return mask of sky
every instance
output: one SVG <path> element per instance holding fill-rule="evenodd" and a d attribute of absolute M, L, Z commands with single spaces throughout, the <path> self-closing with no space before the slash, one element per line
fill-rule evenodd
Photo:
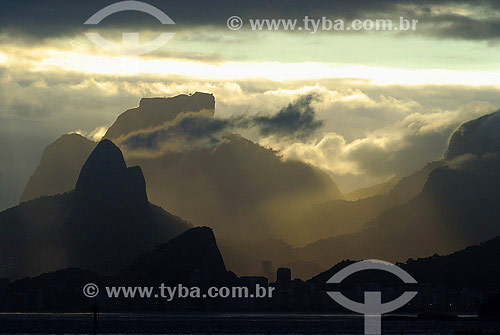
<path fill-rule="evenodd" d="M 93 15 L 116 1 L 0 1 L 0 209 L 15 205 L 27 181 L 39 162 L 43 148 L 63 134 L 77 132 L 97 140 L 122 112 L 138 105 L 142 97 L 165 97 L 200 91 L 214 94 L 216 98 L 216 117 L 231 122 L 244 119 L 265 122 L 290 122 L 284 115 L 297 115 L 296 121 L 279 127 L 300 136 L 235 125 L 233 131 L 239 132 L 264 146 L 278 150 L 284 159 L 299 159 L 327 171 L 345 192 L 386 181 L 396 175 L 406 175 L 441 157 L 451 134 L 461 123 L 500 109 L 500 2 L 484 0 L 439 1 L 435 0 L 282 1 L 272 0 L 242 1 L 145 1 L 169 16 L 176 24 L 163 25 L 144 12 L 117 12 L 94 27 L 83 23 Z M 405 18 L 419 21 L 415 31 L 312 31 L 301 30 L 255 31 L 251 29 L 249 19 L 297 19 L 300 23 L 305 16 L 315 19 L 372 20 Z M 86 34 L 95 31 L 108 40 L 121 43 L 122 33 L 139 32 L 141 44 L 153 39 L 163 32 L 176 33 L 163 47 L 144 55 L 116 54 L 92 43 Z M 226 22 L 230 16 L 242 17 L 243 27 L 238 30 L 229 29 Z"/>

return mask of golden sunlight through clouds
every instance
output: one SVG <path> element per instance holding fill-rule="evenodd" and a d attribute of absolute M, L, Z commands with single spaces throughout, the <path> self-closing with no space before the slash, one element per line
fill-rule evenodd
<path fill-rule="evenodd" d="M 218 80 L 236 80 L 264 78 L 278 81 L 333 78 L 364 79 L 376 85 L 424 85 L 428 84 L 439 85 L 500 86 L 500 71 L 469 71 L 434 69 L 425 69 L 417 70 L 359 65 L 340 64 L 320 62 L 287 63 L 281 62 L 240 62 L 230 61 L 215 63 L 207 63 L 195 61 L 172 59 L 150 59 L 137 57 L 96 55 L 74 52 L 54 50 L 48 50 L 40 55 L 40 59 L 35 68 L 36 71 L 44 71 L 59 70 L 95 74 L 124 76 L 149 75 L 169 75 Z"/>

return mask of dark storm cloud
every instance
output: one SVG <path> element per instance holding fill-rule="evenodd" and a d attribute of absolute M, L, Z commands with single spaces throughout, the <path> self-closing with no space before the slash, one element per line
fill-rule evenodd
<path fill-rule="evenodd" d="M 439 29 L 433 29 L 428 31 L 428 34 L 440 37 L 451 37 L 459 39 L 472 40 L 489 40 L 500 39 L 500 20 L 480 20 L 461 15 L 440 15 L 428 18 L 427 22 L 432 22 L 441 25 Z"/>
<path fill-rule="evenodd" d="M 271 116 L 261 116 L 255 117 L 252 121 L 260 129 L 260 134 L 266 137 L 271 135 L 275 135 L 284 138 L 290 137 L 303 140 L 309 137 L 318 129 L 323 126 L 324 121 L 316 120 L 315 112 L 311 105 L 312 101 L 319 100 L 319 96 L 312 94 L 299 98 L 295 103 L 291 103 L 276 114 Z"/>
<path fill-rule="evenodd" d="M 183 1 L 150 0 L 146 1 L 164 12 L 176 22 L 176 26 L 167 27 L 174 32 L 176 27 L 193 28 L 202 25 L 209 25 L 226 30 L 226 19 L 235 14 L 246 20 L 250 18 L 296 18 L 301 19 L 305 16 L 354 19 L 375 18 L 392 16 L 396 17 L 414 14 L 413 18 L 420 19 L 421 23 L 433 24 L 434 28 L 426 31 L 433 36 L 472 39 L 487 39 L 498 38 L 498 22 L 487 19 L 479 19 L 466 16 L 462 17 L 452 17 L 433 13 L 433 6 L 447 5 L 461 8 L 465 6 L 483 12 L 489 12 L 500 9 L 500 3 L 495 0 L 430 0 L 426 1 L 412 0 L 356 0 L 352 1 L 338 0 L 290 0 L 286 1 L 278 0 L 231 1 L 227 0 L 187 0 Z M 118 1 L 103 1 L 93 0 L 83 1 L 49 0 L 45 1 L 33 0 L 22 1 L 0 0 L 0 29 L 13 33 L 18 32 L 23 35 L 39 38 L 68 35 L 89 30 L 83 24 L 88 18 L 101 9 Z M 102 27 L 115 28 L 143 28 L 159 29 L 160 24 L 146 14 L 140 13 L 122 12 L 111 16 L 102 22 Z"/>
<path fill-rule="evenodd" d="M 196 147 L 212 147 L 222 142 L 226 133 L 240 129 L 256 129 L 263 138 L 273 136 L 285 140 L 301 141 L 311 137 L 325 122 L 317 120 L 315 112 L 311 105 L 315 101 L 319 100 L 319 96 L 312 94 L 300 97 L 294 102 L 281 109 L 278 113 L 272 115 L 240 116 L 224 119 L 214 118 L 210 115 L 202 112 L 181 114 L 174 120 L 154 129 L 143 130 L 131 134 L 120 140 L 120 143 L 130 150 L 146 150 L 151 151 L 172 150 L 181 151 Z"/>
<path fill-rule="evenodd" d="M 130 150 L 138 150 L 142 149 L 153 150 L 161 150 L 166 144 L 172 146 L 166 150 L 175 148 L 179 150 L 184 150 L 192 146 L 213 146 L 217 144 L 221 141 L 219 135 L 223 132 L 230 128 L 231 124 L 229 120 L 216 119 L 204 114 L 194 114 L 190 113 L 182 116 L 160 128 L 146 131 L 141 131 L 127 136 L 120 142 Z"/>

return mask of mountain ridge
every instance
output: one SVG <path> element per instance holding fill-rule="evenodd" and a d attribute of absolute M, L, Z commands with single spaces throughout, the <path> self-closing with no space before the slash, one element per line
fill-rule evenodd
<path fill-rule="evenodd" d="M 449 253 L 500 235 L 500 209 L 497 204 L 500 200 L 500 177 L 497 173 L 500 169 L 500 153 L 495 146 L 491 146 L 491 151 L 478 156 L 468 153 L 447 162 L 446 166 L 439 167 L 431 172 L 421 193 L 407 203 L 399 205 L 382 213 L 368 223 L 358 232 L 320 240 L 301 249 L 302 257 L 327 267 L 329 263 L 348 258 L 363 259 L 373 258 L 394 261 L 402 259 L 419 257 L 436 253 Z M 492 131 L 499 131 L 500 125 L 493 118 Z M 465 148 L 470 144 L 466 141 L 475 141 L 474 133 L 470 138 L 466 137 Z M 500 115 L 497 111 L 491 115 Z M 492 120 L 487 117 L 480 120 Z"/>
<path fill-rule="evenodd" d="M 110 141 L 104 140 L 93 151 L 85 164 L 75 189 L 60 195 L 48 196 L 26 202 L 6 211 L 0 212 L 0 256 L 3 262 L 0 272 L 0 276 L 19 277 L 36 274 L 68 266 L 75 266 L 105 273 L 109 273 L 119 268 L 141 253 L 175 236 L 189 228 L 190 224 L 149 203 L 147 198 L 145 181 L 141 169 L 137 167 L 127 168 L 120 150 Z"/>
<path fill-rule="evenodd" d="M 139 129 L 146 129 L 151 128 L 172 120 L 181 113 L 190 112 L 197 113 L 203 111 L 210 111 L 212 116 L 215 114 L 215 98 L 212 94 L 197 92 L 190 95 L 182 94 L 174 97 L 164 98 L 142 98 L 138 107 L 130 109 L 119 115 L 115 122 L 107 131 L 103 138 L 108 139 L 115 140 L 132 132 Z"/>
<path fill-rule="evenodd" d="M 290 226 L 285 224 L 311 206 L 328 200 L 342 198 L 341 193 L 333 180 L 324 172 L 314 167 L 298 161 L 283 161 L 277 152 L 263 147 L 239 135 L 227 134 L 217 146 L 208 148 L 203 147 L 181 152 L 167 152 L 157 157 L 139 156 L 124 157 L 130 165 L 140 166 L 147 182 L 147 193 L 152 202 L 168 209 L 177 215 L 199 226 L 208 225 L 215 229 L 222 238 L 227 237 L 257 239 L 271 237 L 288 238 L 301 235 L 290 231 Z M 167 98 L 148 98 L 141 100 L 140 107 L 121 114 L 142 118 L 145 109 L 156 116 L 152 118 L 144 117 L 143 121 L 129 123 L 135 132 L 141 127 L 150 127 L 154 125 L 168 123 L 171 118 L 183 112 L 209 110 L 214 108 L 214 96 L 203 93 Z M 58 160 L 58 155 L 54 155 L 54 165 L 60 164 L 67 174 L 72 176 L 72 185 L 68 181 L 64 187 L 55 174 L 38 181 L 36 173 L 27 187 L 23 201 L 45 195 L 45 184 L 58 184 L 58 191 L 68 191 L 73 188 L 81 168 L 66 166 L 64 154 Z M 88 149 L 77 143 L 73 148 L 72 155 L 80 155 L 79 161 L 88 158 Z M 114 129 L 105 139 L 123 135 L 113 135 Z M 174 100 L 176 108 L 166 109 Z M 117 128 L 122 121 L 116 121 Z"/>

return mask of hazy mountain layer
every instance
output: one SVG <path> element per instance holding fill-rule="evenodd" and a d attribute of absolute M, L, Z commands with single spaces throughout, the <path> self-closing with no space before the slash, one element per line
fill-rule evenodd
<path fill-rule="evenodd" d="M 497 113 L 490 114 L 464 124 L 451 136 L 449 147 L 444 156 L 448 159 L 453 159 L 468 153 L 480 156 L 490 152 L 500 152 L 500 112 L 495 112 Z"/>
<path fill-rule="evenodd" d="M 362 228 L 366 223 L 385 211 L 394 207 L 408 202 L 421 192 L 425 184 L 430 173 L 437 168 L 446 164 L 446 160 L 434 162 L 427 164 L 424 168 L 409 176 L 400 179 L 392 188 L 389 193 L 377 195 L 355 201 L 337 200 L 332 200 L 319 205 L 315 206 L 303 215 L 294 220 L 293 224 L 295 231 L 300 232 L 297 240 L 307 241 L 311 242 L 326 238 L 355 232 Z"/>
<path fill-rule="evenodd" d="M 8 311 L 32 311 L 36 310 L 49 311 L 59 310 L 67 312 L 74 311 L 88 311 L 94 300 L 85 297 L 82 293 L 82 289 L 86 284 L 91 283 L 98 285 L 101 289 L 99 300 L 100 307 L 109 311 L 118 310 L 157 309 L 168 306 L 163 300 L 141 299 L 120 298 L 108 299 L 104 291 L 104 286 L 142 286 L 149 285 L 157 287 L 162 283 L 174 287 L 181 283 L 185 287 L 199 287 L 206 290 L 208 286 L 228 286 L 241 285 L 235 275 L 227 270 L 220 253 L 212 230 L 206 227 L 196 227 L 189 230 L 130 261 L 124 268 L 109 276 L 78 268 L 69 268 L 42 274 L 32 278 L 26 278 L 14 281 L 8 285 L 8 289 L 0 290 L 0 302 L 7 302 Z M 207 304 L 206 298 L 195 302 L 184 299 L 179 304 L 172 307 L 180 309 L 191 308 L 193 304 L 199 303 L 203 305 Z M 220 308 L 221 301 L 217 299 L 212 299 L 208 303 Z M 32 300 L 28 299 L 18 299 L 19 295 L 30 297 L 36 293 L 37 298 Z"/>
<path fill-rule="evenodd" d="M 77 134 L 64 135 L 46 148 L 43 152 L 40 164 L 35 171 L 28 182 L 21 197 L 20 202 L 24 202 L 38 198 L 42 196 L 61 194 L 70 190 L 75 187 L 80 170 L 97 143 Z"/>
<path fill-rule="evenodd" d="M 312 206 L 325 200 L 340 197 L 340 191 L 328 175 L 304 163 L 291 161 L 283 162 L 273 150 L 266 149 L 237 135 L 227 136 L 225 142 L 212 149 L 202 149 L 181 153 L 168 153 L 159 157 L 134 159 L 128 160 L 132 164 L 142 166 L 149 186 L 148 193 L 154 202 L 171 209 L 177 214 L 198 225 L 206 224 L 213 228 L 221 238 L 241 240 L 275 238 L 290 239 L 298 235 L 288 223 Z"/>
<path fill-rule="evenodd" d="M 110 141 L 104 140 L 96 147 L 83 167 L 75 190 L 60 195 L 45 197 L 30 201 L 0 213 L 0 258 L 2 262 L 0 269 L 0 277 L 8 276 L 13 278 L 45 272 L 71 266 L 79 267 L 108 274 L 121 269 L 139 255 L 181 233 L 190 227 L 188 223 L 149 203 L 146 192 L 145 180 L 139 167 L 127 168 L 120 150 Z"/>
<path fill-rule="evenodd" d="M 290 161 L 284 162 L 274 150 L 264 148 L 240 136 L 228 134 L 217 146 L 203 146 L 180 151 L 169 151 L 154 156 L 134 154 L 127 158 L 127 152 L 123 152 L 129 164 L 140 166 L 147 181 L 147 190 L 151 201 L 198 225 L 207 225 L 215 229 L 219 237 L 235 239 L 266 239 L 272 237 L 294 240 L 298 238 L 302 244 L 308 241 L 300 240 L 301 231 L 288 224 L 312 207 L 328 200 L 341 198 L 341 194 L 333 180 L 325 173 L 302 162 Z M 140 107 L 127 111 L 119 117 L 106 136 L 113 137 L 172 121 L 180 112 L 189 111 L 195 113 L 213 109 L 214 99 L 212 95 L 197 93 L 191 96 L 183 95 L 172 98 L 142 99 Z M 56 184 L 59 192 L 72 190 L 81 166 L 65 164 L 69 157 L 76 162 L 84 161 L 92 144 L 82 140 L 66 145 L 66 141 L 74 137 L 62 137 L 58 142 L 58 146 L 71 147 L 71 156 L 56 150 L 47 151 L 45 158 L 38 170 L 46 170 L 45 165 L 60 166 L 70 178 L 59 180 L 57 174 L 35 173 L 26 189 L 23 201 L 45 195 L 46 185 Z"/>
<path fill-rule="evenodd" d="M 348 193 L 344 193 L 344 199 L 348 201 L 355 201 L 372 197 L 389 193 L 396 184 L 400 181 L 401 177 L 395 176 L 387 181 L 382 183 L 367 187 L 359 189 L 353 191 Z"/>
<path fill-rule="evenodd" d="M 453 253 L 441 256 L 436 254 L 430 257 L 414 259 L 410 259 L 405 262 L 400 262 L 396 264 L 405 270 L 421 284 L 430 284 L 434 286 L 441 285 L 448 288 L 461 289 L 465 288 L 479 290 L 484 290 L 491 289 L 496 291 L 498 287 L 498 278 L 500 275 L 500 236 L 480 244 L 471 246 Z M 310 281 L 321 287 L 336 273 L 346 266 L 353 263 L 353 261 L 344 261 L 310 279 Z M 400 279 L 392 277 L 397 283 Z"/>
<path fill-rule="evenodd" d="M 112 126 L 108 130 L 104 137 L 107 139 L 117 139 L 134 131 L 141 129 L 145 129 L 161 125 L 166 122 L 170 121 L 183 112 L 192 112 L 209 111 L 213 116 L 215 111 L 215 100 L 214 95 L 198 92 L 192 95 L 180 95 L 169 98 L 145 98 L 141 99 L 139 107 L 128 110 L 119 116 Z"/>
<path fill-rule="evenodd" d="M 189 230 L 148 252 L 142 255 L 132 264 L 116 275 L 113 279 L 142 285 L 163 283 L 168 284 L 176 284 L 181 283 L 185 285 L 221 285 L 235 278 L 234 274 L 228 273 L 213 232 L 209 227 L 197 227 Z M 199 284 L 192 281 L 200 281 Z"/>
<path fill-rule="evenodd" d="M 362 231 L 319 241 L 307 246 L 301 250 L 302 257 L 324 266 L 343 259 L 359 259 L 376 258 L 392 261 L 440 253 L 448 253 L 500 235 L 500 174 L 500 158 L 495 144 L 489 145 L 483 143 L 483 147 L 490 151 L 477 156 L 472 153 L 463 155 L 448 162 L 448 166 L 436 169 L 430 175 L 422 193 L 408 203 L 398 206 L 383 213 L 369 223 Z M 497 133 L 500 129 L 500 125 L 496 122 L 499 112 L 478 120 L 487 123 L 484 128 Z M 469 141 L 476 142 L 475 134 L 471 132 L 472 136 L 463 136 L 463 148 L 454 148 L 459 152 L 466 152 L 466 147 L 472 147 Z M 477 124 L 473 121 L 464 125 L 459 132 L 468 133 L 462 131 L 470 124 Z"/>

